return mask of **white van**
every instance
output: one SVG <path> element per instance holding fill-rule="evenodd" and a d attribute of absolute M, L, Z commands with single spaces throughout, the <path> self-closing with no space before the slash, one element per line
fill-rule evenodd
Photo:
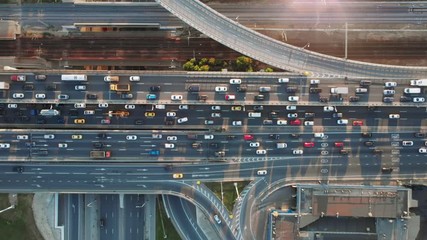
<path fill-rule="evenodd" d="M 314 137 L 318 138 L 322 138 L 326 135 L 323 133 L 314 133 Z"/>
<path fill-rule="evenodd" d="M 165 109 L 166 108 L 165 105 L 155 105 L 155 108 L 158 109 Z"/>
<path fill-rule="evenodd" d="M 248 115 L 248 117 L 261 117 L 261 112 L 249 112 Z"/>
<path fill-rule="evenodd" d="M 409 94 L 417 94 L 421 93 L 421 88 L 405 88 L 404 91 L 404 93 Z"/>
<path fill-rule="evenodd" d="M 311 81 L 310 79 L 310 84 L 312 85 L 316 85 L 320 84 L 320 80 L 316 79 L 312 79 Z"/>
<path fill-rule="evenodd" d="M 356 88 L 356 93 L 367 93 L 368 91 L 368 89 L 366 88 Z"/>
<path fill-rule="evenodd" d="M 278 83 L 289 83 L 289 78 L 279 78 L 278 81 Z"/>
<path fill-rule="evenodd" d="M 285 143 L 277 143 L 276 146 L 278 149 L 282 149 L 287 147 L 287 144 Z"/>

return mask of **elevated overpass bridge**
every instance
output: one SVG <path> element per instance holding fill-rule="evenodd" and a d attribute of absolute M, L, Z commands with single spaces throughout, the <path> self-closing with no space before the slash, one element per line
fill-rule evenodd
<path fill-rule="evenodd" d="M 197 0 L 156 0 L 162 6 L 176 16 L 194 28 L 205 34 L 211 38 L 239 52 L 252 58 L 278 68 L 290 71 L 302 73 L 310 76 L 329 77 L 367 77 L 390 78 L 419 78 L 427 76 L 427 67 L 416 67 L 375 64 L 339 58 L 326 55 L 310 51 L 281 42 L 261 34 L 234 21 L 227 18 L 206 5 Z"/>

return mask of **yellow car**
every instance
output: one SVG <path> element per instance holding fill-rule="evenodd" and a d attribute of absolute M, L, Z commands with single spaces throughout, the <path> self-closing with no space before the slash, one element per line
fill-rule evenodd
<path fill-rule="evenodd" d="M 231 111 L 242 111 L 242 106 L 232 106 L 231 109 Z"/>
<path fill-rule="evenodd" d="M 85 119 L 75 119 L 74 122 L 76 124 L 85 124 Z"/>
<path fill-rule="evenodd" d="M 72 139 L 75 140 L 77 140 L 82 139 L 82 135 L 72 135 Z"/>
<path fill-rule="evenodd" d="M 150 118 L 155 117 L 155 112 L 145 112 L 145 117 L 146 117 Z"/>
<path fill-rule="evenodd" d="M 173 176 L 174 179 L 179 179 L 183 178 L 183 174 L 181 173 L 177 173 L 173 174 Z"/>

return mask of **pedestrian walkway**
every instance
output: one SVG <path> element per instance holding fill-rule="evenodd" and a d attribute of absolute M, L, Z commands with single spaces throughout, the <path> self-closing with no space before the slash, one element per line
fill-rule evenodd
<path fill-rule="evenodd" d="M 43 238 L 47 240 L 61 240 L 62 233 L 62 229 L 55 227 L 56 223 L 55 200 L 55 194 L 51 193 L 35 193 L 33 199 L 32 207 L 33 211 L 35 222 L 38 229 Z"/>

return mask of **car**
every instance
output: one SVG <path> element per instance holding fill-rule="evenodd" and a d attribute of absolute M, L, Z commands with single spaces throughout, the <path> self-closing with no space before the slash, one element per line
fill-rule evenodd
<path fill-rule="evenodd" d="M 218 106 L 213 106 L 212 105 L 211 110 L 216 111 L 220 111 L 221 110 L 221 106 L 216 105 Z"/>
<path fill-rule="evenodd" d="M 244 140 L 249 141 L 254 139 L 254 136 L 249 134 L 246 134 L 243 136 Z"/>
<path fill-rule="evenodd" d="M 264 119 L 263 122 L 264 125 L 272 125 L 273 124 L 273 120 L 269 119 Z"/>
<path fill-rule="evenodd" d="M 392 103 L 394 101 L 394 97 L 384 97 L 383 100 L 384 103 Z"/>
<path fill-rule="evenodd" d="M 144 116 L 145 114 L 145 117 L 150 118 L 152 118 L 156 116 L 156 113 L 154 112 L 145 112 Z"/>
<path fill-rule="evenodd" d="M 221 117 L 221 113 L 211 113 L 211 117 L 216 118 L 220 118 Z"/>
<path fill-rule="evenodd" d="M 75 103 L 74 106 L 74 108 L 86 108 L 86 104 L 84 103 Z"/>
<path fill-rule="evenodd" d="M 77 124 L 85 124 L 85 119 L 74 119 L 74 123 Z"/>
<path fill-rule="evenodd" d="M 177 119 L 177 123 L 180 123 L 178 124 L 188 122 L 188 118 L 186 117 L 181 118 Z"/>
<path fill-rule="evenodd" d="M 79 140 L 83 138 L 83 136 L 81 135 L 73 135 L 72 134 L 71 139 L 75 140 Z"/>
<path fill-rule="evenodd" d="M 256 111 L 263 111 L 264 107 L 261 105 L 255 105 L 254 107 L 253 105 L 253 110 Z"/>
<path fill-rule="evenodd" d="M 99 103 L 98 106 L 100 108 L 108 108 L 109 104 L 107 103 Z"/>
<path fill-rule="evenodd" d="M 280 143 L 276 143 L 276 146 L 278 149 L 287 148 L 287 144 L 282 142 L 278 142 Z"/>
<path fill-rule="evenodd" d="M 247 91 L 247 87 L 242 86 L 238 86 L 240 87 L 237 87 L 237 92 L 246 92 Z"/>
<path fill-rule="evenodd" d="M 347 125 L 348 124 L 348 120 L 346 119 L 338 119 L 337 122 L 337 124 L 342 125 Z"/>
<path fill-rule="evenodd" d="M 15 109 L 19 106 L 16 104 L 9 104 L 6 106 L 10 109 Z"/>
<path fill-rule="evenodd" d="M 302 155 L 303 154 L 303 150 L 301 149 L 295 149 L 291 152 L 295 155 Z"/>
<path fill-rule="evenodd" d="M 355 92 L 360 94 L 360 93 L 364 94 L 362 93 L 367 93 L 368 91 L 368 89 L 366 88 L 356 88 Z"/>
<path fill-rule="evenodd" d="M 171 176 L 175 179 L 182 179 L 183 178 L 183 174 L 181 173 L 176 173 Z"/>
<path fill-rule="evenodd" d="M 24 167 L 22 166 L 15 166 L 14 168 L 13 166 L 13 171 L 17 172 L 18 173 L 23 173 L 24 171 Z"/>
<path fill-rule="evenodd" d="M 223 151 L 216 151 L 214 155 L 216 156 L 214 157 L 225 157 L 225 152 Z"/>
<path fill-rule="evenodd" d="M 104 79 L 105 82 L 117 82 L 119 81 L 119 77 L 117 76 L 105 76 Z"/>
<path fill-rule="evenodd" d="M 135 125 L 143 125 L 144 123 L 145 122 L 141 119 L 136 119 L 134 122 Z"/>
<path fill-rule="evenodd" d="M 176 117 L 176 112 L 167 112 L 166 115 L 168 117 Z"/>
<path fill-rule="evenodd" d="M 75 90 L 80 91 L 85 91 L 86 89 L 86 85 L 75 85 Z"/>
<path fill-rule="evenodd" d="M 344 143 L 342 142 L 335 142 L 334 145 L 334 147 L 340 148 L 344 147 Z"/>
<path fill-rule="evenodd" d="M 230 79 L 229 83 L 232 84 L 241 84 L 242 80 L 240 79 Z"/>
<path fill-rule="evenodd" d="M 192 144 L 192 148 L 197 149 L 201 147 L 201 143 L 195 142 L 193 143 Z"/>
<path fill-rule="evenodd" d="M 363 126 L 363 121 L 359 120 L 354 120 L 352 123 L 353 126 Z"/>
<path fill-rule="evenodd" d="M 362 133 L 361 132 L 361 136 L 364 138 L 368 138 L 372 137 L 372 133 L 366 132 Z"/>
<path fill-rule="evenodd" d="M 342 118 L 343 114 L 341 113 L 333 113 L 332 117 L 333 115 L 333 118 Z"/>
<path fill-rule="evenodd" d="M 374 154 L 382 154 L 383 152 L 383 150 L 381 149 L 375 148 L 377 149 L 373 149 L 372 152 Z"/>
<path fill-rule="evenodd" d="M 320 88 L 309 88 L 309 93 L 316 94 L 317 93 L 321 93 L 322 91 L 322 89 Z"/>
<path fill-rule="evenodd" d="M 12 81 L 26 81 L 26 76 L 24 75 L 13 75 L 10 77 Z"/>
<path fill-rule="evenodd" d="M 288 83 L 289 82 L 289 78 L 278 78 L 278 81 L 276 82 L 281 83 Z"/>
<path fill-rule="evenodd" d="M 47 79 L 47 76 L 45 75 L 35 75 L 35 80 L 42 81 Z"/>
<path fill-rule="evenodd" d="M 261 87 L 259 87 L 259 92 L 262 92 L 260 93 L 265 92 L 270 92 L 271 91 L 271 87 L 263 86 Z"/>
<path fill-rule="evenodd" d="M 0 148 L 10 148 L 10 144 L 8 143 L 0 143 Z"/>
<path fill-rule="evenodd" d="M 399 119 L 400 118 L 400 114 L 389 114 L 389 119 Z"/>
<path fill-rule="evenodd" d="M 127 135 L 126 138 L 126 140 L 137 140 L 137 135 Z"/>
<path fill-rule="evenodd" d="M 165 148 L 167 149 L 171 149 L 175 147 L 175 144 L 171 143 L 165 143 Z"/>
<path fill-rule="evenodd" d="M 126 109 L 135 109 L 135 105 L 131 104 L 127 104 L 123 107 Z"/>
<path fill-rule="evenodd" d="M 324 106 L 323 111 L 326 112 L 331 112 L 336 111 L 335 108 L 336 107 L 330 106 Z"/>
<path fill-rule="evenodd" d="M 140 81 L 140 76 L 130 76 L 129 79 L 129 81 Z"/>
<path fill-rule="evenodd" d="M 349 102 L 358 102 L 360 99 L 360 97 L 356 96 L 350 96 L 349 98 Z"/>
<path fill-rule="evenodd" d="M 204 139 L 206 140 L 210 140 L 214 139 L 214 135 L 210 134 L 206 134 L 205 136 L 204 134 Z"/>
<path fill-rule="evenodd" d="M 176 101 L 181 101 L 183 98 L 183 96 L 181 95 L 171 95 L 171 100 Z"/>
<path fill-rule="evenodd" d="M 374 142 L 372 141 L 366 141 L 365 140 L 364 145 L 368 147 L 374 146 Z"/>
<path fill-rule="evenodd" d="M 131 93 L 122 93 L 121 95 L 120 93 L 120 98 L 123 99 L 132 99 L 133 98 L 133 94 Z"/>
<path fill-rule="evenodd" d="M 421 148 L 419 148 L 419 153 L 427 153 L 427 148 L 423 147 Z"/>
<path fill-rule="evenodd" d="M 230 101 L 232 101 L 236 99 L 235 95 L 230 94 L 226 94 L 228 95 L 225 95 L 225 100 Z"/>
<path fill-rule="evenodd" d="M 319 101 L 325 103 L 327 103 L 329 100 L 329 98 L 327 97 L 319 97 Z"/>
<path fill-rule="evenodd" d="M 260 145 L 260 143 L 258 142 L 250 142 L 249 145 L 249 147 L 259 147 Z"/>
<path fill-rule="evenodd" d="M 307 112 L 304 114 L 304 118 L 307 119 L 313 119 L 315 117 L 315 113 L 309 112 Z"/>
<path fill-rule="evenodd" d="M 167 141 L 176 141 L 177 140 L 177 136 L 167 136 Z"/>
<path fill-rule="evenodd" d="M 241 126 L 242 125 L 242 121 L 232 121 L 232 125 L 235 126 Z"/>
<path fill-rule="evenodd" d="M 206 101 L 208 98 L 208 96 L 206 95 L 199 95 L 198 98 L 199 101 Z"/>
<path fill-rule="evenodd" d="M 89 99 L 97 99 L 97 94 L 86 94 L 86 98 Z"/>
<path fill-rule="evenodd" d="M 242 111 L 242 106 L 232 106 L 231 109 L 231 111 Z"/>
<path fill-rule="evenodd" d="M 419 138 L 425 138 L 427 134 L 426 133 L 416 132 L 418 133 L 414 133 L 414 137 Z"/>
<path fill-rule="evenodd" d="M 386 96 L 393 96 L 395 94 L 395 90 L 385 89 L 387 90 L 383 90 L 383 95 Z"/>
<path fill-rule="evenodd" d="M 23 85 L 22 89 L 26 91 L 29 91 L 34 90 L 34 85 L 32 84 L 27 84 Z"/>
<path fill-rule="evenodd" d="M 181 110 L 188 110 L 189 108 L 189 106 L 187 105 L 179 105 L 178 109 Z"/>
<path fill-rule="evenodd" d="M 271 139 L 277 140 L 280 139 L 280 135 L 278 134 L 270 134 L 269 137 Z"/>
<path fill-rule="evenodd" d="M 11 96 L 15 99 L 23 99 L 25 97 L 24 94 L 25 93 L 15 93 Z"/>
<path fill-rule="evenodd" d="M 288 118 L 298 118 L 298 114 L 296 113 L 288 113 L 287 117 L 288 115 Z"/>
<path fill-rule="evenodd" d="M 413 146 L 413 141 L 402 141 L 402 146 Z"/>
<path fill-rule="evenodd" d="M 67 148 L 68 146 L 68 144 L 66 143 L 58 143 L 58 147 L 61 148 Z"/>
<path fill-rule="evenodd" d="M 94 144 L 93 142 L 93 147 L 96 148 L 102 148 L 106 145 L 104 143 L 96 142 Z"/>
<path fill-rule="evenodd" d="M 257 175 L 262 176 L 267 174 L 267 170 L 258 170 L 257 173 Z"/>
<path fill-rule="evenodd" d="M 35 94 L 35 98 L 38 99 L 45 99 L 46 97 L 46 95 L 44 94 Z"/>
<path fill-rule="evenodd" d="M 216 86 L 215 88 L 215 92 L 225 92 L 229 89 L 225 86 Z"/>
<path fill-rule="evenodd" d="M 29 138 L 29 136 L 27 135 L 17 135 L 17 140 L 28 140 Z"/>
<path fill-rule="evenodd" d="M 45 89 L 48 91 L 55 91 L 57 89 L 56 84 L 50 84 L 52 85 L 47 85 Z"/>
<path fill-rule="evenodd" d="M 99 123 L 104 124 L 111 124 L 111 120 L 107 118 L 108 119 L 101 119 L 101 122 Z"/>
<path fill-rule="evenodd" d="M 343 155 L 348 155 L 349 154 L 349 150 L 347 149 L 342 149 L 338 152 Z"/>
<path fill-rule="evenodd" d="M 413 100 L 414 103 L 420 103 L 425 102 L 425 98 L 423 97 L 414 97 Z"/>
<path fill-rule="evenodd" d="M 277 120 L 277 125 L 287 125 L 287 120 Z"/>
<path fill-rule="evenodd" d="M 300 99 L 299 98 L 298 96 L 289 96 L 288 99 L 288 101 L 292 102 L 296 102 Z"/>
<path fill-rule="evenodd" d="M 405 96 L 401 96 L 400 98 L 400 102 L 411 102 L 412 101 L 412 97 Z"/>
<path fill-rule="evenodd" d="M 214 121 L 212 120 L 205 120 L 204 124 L 207 125 L 213 125 L 214 123 Z"/>
<path fill-rule="evenodd" d="M 301 125 L 301 120 L 297 119 L 293 120 L 291 120 L 290 123 L 290 125 Z"/>
<path fill-rule="evenodd" d="M 314 125 L 314 121 L 304 121 L 304 126 L 313 126 Z"/>
<path fill-rule="evenodd" d="M 367 80 L 361 80 L 360 83 L 361 86 L 369 86 L 373 83 L 371 81 Z"/>
<path fill-rule="evenodd" d="M 256 154 L 259 155 L 264 155 L 268 152 L 267 151 L 263 149 L 258 149 L 260 150 L 256 150 Z"/>
<path fill-rule="evenodd" d="M 255 101 L 264 101 L 265 100 L 265 96 L 263 95 L 255 95 L 254 98 Z"/>
<path fill-rule="evenodd" d="M 385 82 L 384 85 L 384 87 L 388 87 L 389 88 L 398 86 L 397 85 L 397 83 L 395 82 Z"/>
<path fill-rule="evenodd" d="M 65 94 L 59 94 L 57 98 L 59 99 L 57 100 L 68 100 L 69 99 L 69 95 Z"/>
<path fill-rule="evenodd" d="M 304 142 L 303 145 L 303 147 L 308 148 L 312 148 L 316 145 L 315 144 L 314 142 Z"/>
<path fill-rule="evenodd" d="M 316 85 L 320 84 L 320 80 L 318 79 L 311 79 L 310 81 L 310 85 Z"/>
<path fill-rule="evenodd" d="M 222 222 L 220 218 L 219 219 L 218 215 L 215 214 L 214 216 L 214 220 L 218 223 L 216 224 L 221 224 Z"/>
<path fill-rule="evenodd" d="M 394 168 L 388 167 L 383 167 L 382 169 L 381 167 L 381 172 L 387 174 L 388 174 L 392 173 L 393 169 Z"/>
<path fill-rule="evenodd" d="M 288 105 L 287 107 L 286 105 L 286 110 L 291 111 L 293 111 L 297 110 L 297 106 L 293 105 Z"/>
<path fill-rule="evenodd" d="M 160 92 L 161 90 L 161 86 L 157 85 L 153 86 L 151 86 L 150 89 L 151 92 Z"/>
<path fill-rule="evenodd" d="M 157 95 L 155 94 L 147 94 L 146 96 L 146 100 L 156 100 L 157 99 Z"/>

